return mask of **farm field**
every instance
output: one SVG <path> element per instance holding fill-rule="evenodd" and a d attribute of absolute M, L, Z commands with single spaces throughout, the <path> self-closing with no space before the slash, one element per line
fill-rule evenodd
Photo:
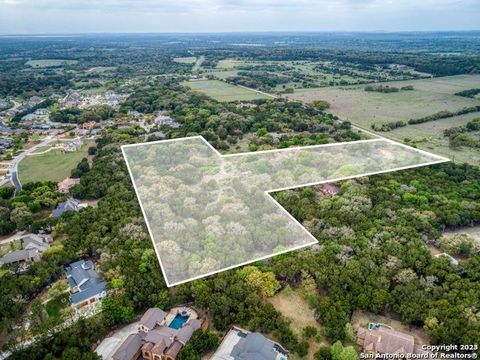
<path fill-rule="evenodd" d="M 480 104 L 479 100 L 453 95 L 462 90 L 474 88 L 480 83 L 480 75 L 463 75 L 447 77 L 381 83 L 394 87 L 400 87 L 410 85 L 415 86 L 413 91 L 402 91 L 395 93 L 366 92 L 363 85 L 342 87 L 307 89 L 296 90 L 293 94 L 287 96 L 294 100 L 300 100 L 308 103 L 315 100 L 325 100 L 331 104 L 330 110 L 344 120 L 348 120 L 357 125 L 370 129 L 371 124 L 395 121 L 406 121 L 412 118 L 418 118 L 430 115 L 443 110 L 455 111 L 463 108 Z"/>
<path fill-rule="evenodd" d="M 443 136 L 444 130 L 454 127 L 463 126 L 473 119 L 480 117 L 480 112 L 467 114 L 414 125 L 410 125 L 392 130 L 381 134 L 385 136 L 404 143 L 405 139 L 409 138 L 409 143 L 414 144 L 419 148 L 424 150 L 433 152 L 447 157 L 454 161 L 461 162 L 466 162 L 474 165 L 478 165 L 480 161 L 480 149 L 462 147 L 454 149 L 450 147 L 448 137 Z"/>
<path fill-rule="evenodd" d="M 69 176 L 72 169 L 75 168 L 82 158 L 87 156 L 87 152 L 92 143 L 88 143 L 83 144 L 80 151 L 65 153 L 60 150 L 53 150 L 44 154 L 27 156 L 18 164 L 18 173 L 21 183 L 40 181 L 51 181 L 58 182 Z"/>
<path fill-rule="evenodd" d="M 245 100 L 264 99 L 269 97 L 256 91 L 229 84 L 218 80 L 197 80 L 193 81 L 183 82 L 182 84 L 196 91 L 198 91 L 219 101 L 236 101 Z"/>
<path fill-rule="evenodd" d="M 56 67 L 66 65 L 73 65 L 79 62 L 76 60 L 54 59 L 42 59 L 40 60 L 30 60 L 25 63 L 25 65 L 30 66 L 34 68 L 41 68 Z"/>

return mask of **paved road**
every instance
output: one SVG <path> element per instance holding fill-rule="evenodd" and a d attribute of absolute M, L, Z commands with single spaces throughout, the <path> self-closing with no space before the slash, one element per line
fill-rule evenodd
<path fill-rule="evenodd" d="M 46 146 L 54 140 L 51 136 L 48 136 L 39 143 L 28 149 L 24 151 L 13 159 L 5 176 L 0 182 L 0 186 L 10 182 L 15 186 L 15 193 L 18 194 L 21 190 L 21 183 L 18 176 L 18 165 L 27 155 L 44 146 Z"/>
<path fill-rule="evenodd" d="M 277 96 L 263 91 L 261 91 L 257 89 L 252 88 L 237 84 L 236 86 L 252 91 L 272 98 L 277 98 Z"/>

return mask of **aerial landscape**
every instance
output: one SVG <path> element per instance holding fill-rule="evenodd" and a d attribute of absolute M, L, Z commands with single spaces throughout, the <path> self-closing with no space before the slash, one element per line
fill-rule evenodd
<path fill-rule="evenodd" d="M 327 0 L 277 4 L 266 1 L 179 1 L 179 8 L 164 1 L 141 1 L 135 6 L 119 0 L 108 2 L 0 1 L 0 359 L 95 360 L 251 360 L 477 359 L 480 348 L 480 29 L 480 5 L 476 1 L 430 0 L 417 7 L 411 2 Z M 337 14 L 340 23 L 331 23 L 326 14 Z"/>

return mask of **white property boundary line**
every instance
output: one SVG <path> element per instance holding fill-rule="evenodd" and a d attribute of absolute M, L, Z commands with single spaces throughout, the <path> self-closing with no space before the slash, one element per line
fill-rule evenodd
<path fill-rule="evenodd" d="M 319 243 L 317 239 L 297 220 L 271 196 L 271 193 L 281 191 L 334 182 L 392 172 L 442 163 L 450 161 L 450 159 L 422 150 L 384 138 L 368 139 L 364 140 L 339 143 L 333 143 L 317 145 L 293 147 L 282 149 L 275 149 L 233 154 L 222 154 L 216 149 L 205 139 L 201 135 L 174 139 L 162 140 L 132 144 L 122 145 L 121 148 L 134 189 L 151 239 L 166 283 L 167 287 L 171 287 L 196 280 L 239 267 L 299 249 Z M 312 242 L 257 258 L 197 276 L 179 282 L 169 283 L 165 270 L 163 266 L 158 248 L 144 208 L 139 195 L 129 163 L 128 164 L 125 148 L 173 142 L 192 140 L 193 139 L 200 139 L 220 157 L 225 158 L 244 156 L 263 153 L 291 151 L 293 150 L 340 146 L 347 144 L 352 144 L 376 142 L 386 142 L 438 159 L 436 160 L 424 163 L 373 172 L 330 179 L 317 182 L 301 184 L 289 187 L 273 189 L 264 192 L 271 201 L 283 212 L 311 238 Z"/>

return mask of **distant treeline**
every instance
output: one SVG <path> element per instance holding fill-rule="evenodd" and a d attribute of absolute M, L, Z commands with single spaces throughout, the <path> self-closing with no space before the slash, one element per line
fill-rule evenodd
<path fill-rule="evenodd" d="M 419 72 L 431 74 L 435 76 L 446 76 L 464 74 L 480 73 L 480 56 L 476 55 L 449 56 L 442 54 L 427 54 L 402 52 L 392 50 L 391 52 L 347 49 L 326 49 L 304 48 L 270 48 L 266 49 L 245 49 L 237 52 L 237 57 L 242 58 L 270 61 L 300 61 L 304 60 L 315 61 L 329 61 L 353 63 L 368 67 L 374 65 L 397 64 L 411 67 Z"/>
<path fill-rule="evenodd" d="M 387 85 L 367 85 L 364 89 L 365 91 L 370 92 L 392 93 L 395 93 L 401 91 L 399 90 L 407 91 L 414 90 L 414 89 L 413 85 L 409 85 L 399 88 Z"/>
<path fill-rule="evenodd" d="M 480 94 L 480 88 L 475 88 L 467 90 L 466 90 L 456 93 L 455 94 L 455 95 L 465 97 L 473 98 L 477 95 Z"/>
<path fill-rule="evenodd" d="M 413 125 L 452 117 L 480 111 L 480 105 L 476 106 L 468 107 L 454 112 L 448 111 L 441 111 L 431 115 L 425 117 L 413 119 L 408 120 L 407 122 L 403 121 L 398 121 L 390 122 L 379 124 L 371 124 L 372 129 L 376 131 L 387 132 L 393 130 L 397 128 L 402 127 L 409 125 Z"/>

